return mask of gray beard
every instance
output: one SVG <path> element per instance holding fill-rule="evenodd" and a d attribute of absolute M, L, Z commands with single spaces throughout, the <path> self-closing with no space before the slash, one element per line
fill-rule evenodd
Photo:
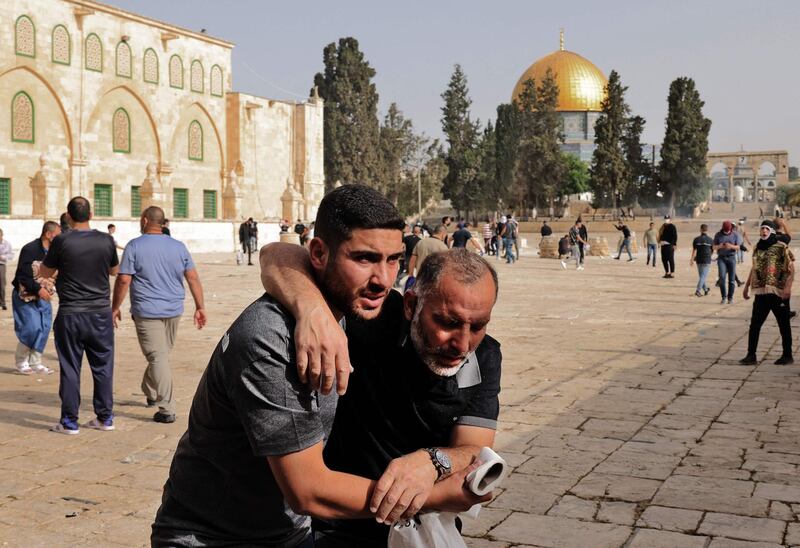
<path fill-rule="evenodd" d="M 410 331 L 411 340 L 415 350 L 420 359 L 434 375 L 441 377 L 450 377 L 455 376 L 467 360 L 465 358 L 460 365 L 453 367 L 446 367 L 438 365 L 433 357 L 427 354 L 424 336 L 422 332 L 419 316 L 422 306 L 422 302 L 418 302 L 411 324 Z"/>

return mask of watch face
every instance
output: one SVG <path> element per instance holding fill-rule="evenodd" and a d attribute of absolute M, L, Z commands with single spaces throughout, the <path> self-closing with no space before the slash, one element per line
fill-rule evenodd
<path fill-rule="evenodd" d="M 451 467 L 451 462 L 447 454 L 442 451 L 437 449 L 435 453 L 436 458 L 443 467 L 449 470 Z"/>

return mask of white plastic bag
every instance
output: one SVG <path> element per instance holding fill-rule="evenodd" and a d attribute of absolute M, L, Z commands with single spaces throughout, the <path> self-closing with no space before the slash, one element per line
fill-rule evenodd
<path fill-rule="evenodd" d="M 455 524 L 456 513 L 447 513 L 431 512 L 420 514 L 406 523 L 398 524 L 391 528 L 388 540 L 388 548 L 467 548 L 465 543 Z"/>

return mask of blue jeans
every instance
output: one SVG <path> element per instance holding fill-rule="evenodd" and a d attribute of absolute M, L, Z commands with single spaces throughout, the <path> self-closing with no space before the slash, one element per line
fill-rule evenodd
<path fill-rule="evenodd" d="M 630 248 L 630 238 L 624 238 L 618 252 L 618 257 L 616 258 L 620 259 L 622 255 L 623 249 L 626 249 L 629 257 L 629 260 L 633 260 L 633 259 Z"/>
<path fill-rule="evenodd" d="M 697 267 L 699 278 L 696 288 L 696 293 L 704 292 L 707 290 L 706 281 L 710 268 L 710 263 L 705 264 L 697 263 Z"/>
<path fill-rule="evenodd" d="M 510 238 L 504 238 L 503 240 L 506 256 L 507 263 L 513 263 L 516 259 L 514 252 L 514 240 Z"/>
<path fill-rule="evenodd" d="M 655 244 L 647 244 L 647 261 L 646 265 L 650 263 L 651 255 L 652 257 L 653 265 L 655 268 L 656 261 L 656 257 L 657 245 Z"/>
<path fill-rule="evenodd" d="M 719 285 L 722 299 L 732 299 L 735 291 L 736 261 L 735 253 L 727 256 L 718 257 L 717 261 L 719 274 Z"/>

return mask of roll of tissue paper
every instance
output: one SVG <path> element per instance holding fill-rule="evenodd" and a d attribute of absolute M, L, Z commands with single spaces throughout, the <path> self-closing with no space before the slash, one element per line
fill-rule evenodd
<path fill-rule="evenodd" d="M 483 496 L 492 491 L 500 485 L 507 475 L 507 464 L 502 457 L 501 457 L 490 448 L 484 447 L 477 457 L 477 461 L 481 463 L 478 467 L 467 475 L 466 480 L 470 491 L 479 496 Z"/>

